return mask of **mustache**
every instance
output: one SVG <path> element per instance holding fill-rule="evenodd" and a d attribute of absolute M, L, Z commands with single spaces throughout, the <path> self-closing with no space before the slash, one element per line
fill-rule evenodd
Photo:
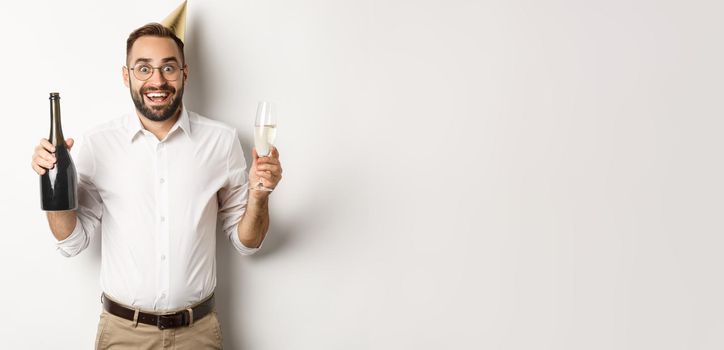
<path fill-rule="evenodd" d="M 139 90 L 140 94 L 144 94 L 150 92 L 169 92 L 170 94 L 174 94 L 176 93 L 176 89 L 172 86 L 171 87 L 168 83 L 164 83 L 163 85 L 155 87 L 144 87 Z"/>

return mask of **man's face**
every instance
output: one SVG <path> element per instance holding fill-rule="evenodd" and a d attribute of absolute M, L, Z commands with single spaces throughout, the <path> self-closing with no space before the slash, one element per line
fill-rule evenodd
<path fill-rule="evenodd" d="M 181 105 L 185 81 L 187 77 L 187 69 L 180 71 L 176 80 L 170 81 L 162 74 L 161 69 L 153 69 L 166 66 L 174 66 L 178 69 L 185 68 L 181 53 L 173 39 L 149 36 L 142 36 L 135 41 L 128 56 L 128 66 L 123 68 L 123 75 L 124 83 L 130 90 L 132 99 L 138 111 L 147 118 L 154 121 L 164 121 L 174 116 L 179 109 Z M 151 67 L 152 75 L 146 80 L 138 79 L 134 71 L 140 69 L 139 64 L 144 64 Z"/>

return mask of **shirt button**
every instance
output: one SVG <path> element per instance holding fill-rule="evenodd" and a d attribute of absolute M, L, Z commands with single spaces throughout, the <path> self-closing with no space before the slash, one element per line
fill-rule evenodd
<path fill-rule="evenodd" d="M 165 217 L 163 216 L 161 216 L 160 220 L 162 221 L 160 222 L 165 222 Z"/>
<path fill-rule="evenodd" d="M 166 256 L 165 255 L 161 255 L 161 259 L 163 262 L 166 258 Z"/>
<path fill-rule="evenodd" d="M 160 181 L 161 184 L 165 183 L 165 179 L 163 178 L 161 178 Z"/>

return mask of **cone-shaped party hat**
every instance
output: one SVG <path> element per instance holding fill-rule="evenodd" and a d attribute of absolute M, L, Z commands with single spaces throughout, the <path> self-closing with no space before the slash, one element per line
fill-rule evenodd
<path fill-rule="evenodd" d="M 184 36 L 186 27 L 187 0 L 182 3 L 161 22 L 162 25 L 172 30 L 179 39 L 183 42 L 185 42 Z"/>

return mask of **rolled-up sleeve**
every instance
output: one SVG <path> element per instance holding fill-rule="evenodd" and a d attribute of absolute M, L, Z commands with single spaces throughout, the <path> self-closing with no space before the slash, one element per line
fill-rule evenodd
<path fill-rule="evenodd" d="M 247 168 L 240 143 L 235 130 L 227 158 L 227 180 L 223 187 L 218 191 L 219 211 L 219 217 L 223 231 L 229 239 L 236 250 L 243 255 L 250 255 L 258 251 L 261 247 L 254 248 L 246 247 L 240 240 L 237 232 L 239 223 L 245 213 L 248 200 L 248 183 Z"/>
<path fill-rule="evenodd" d="M 75 256 L 88 247 L 91 238 L 100 232 L 100 226 L 102 214 L 102 200 L 93 180 L 95 170 L 92 147 L 89 137 L 86 136 L 78 147 L 78 153 L 74 157 L 74 161 L 78 178 L 78 207 L 76 211 L 77 218 L 74 230 L 66 239 L 56 242 L 57 249 L 63 256 L 70 257 Z"/>

